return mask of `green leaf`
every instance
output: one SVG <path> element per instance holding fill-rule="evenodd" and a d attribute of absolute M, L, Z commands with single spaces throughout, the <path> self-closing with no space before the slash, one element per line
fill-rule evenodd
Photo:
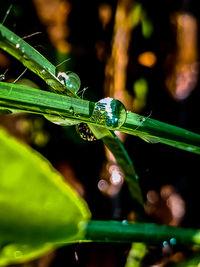
<path fill-rule="evenodd" d="M 63 243 L 72 243 L 81 239 L 84 235 L 84 229 L 79 222 L 87 222 L 90 217 L 90 212 L 86 204 L 66 182 L 62 178 L 60 174 L 38 153 L 11 137 L 2 129 L 0 129 L 0 201 L 0 239 L 1 255 L 0 265 L 14 261 L 22 261 L 31 257 L 36 256 Z"/>

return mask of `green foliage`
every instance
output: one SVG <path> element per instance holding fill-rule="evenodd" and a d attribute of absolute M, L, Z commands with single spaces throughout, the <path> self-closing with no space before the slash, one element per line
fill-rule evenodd
<path fill-rule="evenodd" d="M 21 260 L 34 256 L 39 254 L 61 243 L 71 243 L 83 238 L 84 234 L 84 229 L 80 226 L 80 222 L 87 222 L 90 217 L 90 213 L 85 202 L 81 199 L 53 168 L 43 157 L 23 144 L 18 142 L 1 129 L 0 132 L 0 167 L 1 171 L 0 188 L 0 244 L 2 248 L 0 263 L 6 263 L 13 260 Z"/>
<path fill-rule="evenodd" d="M 159 244 L 166 239 L 175 238 L 178 244 L 199 244 L 199 230 L 186 229 L 148 224 L 130 224 L 126 222 L 108 222 L 90 221 L 90 212 L 85 202 L 63 181 L 61 177 L 41 155 L 15 140 L 2 130 L 0 130 L 0 168 L 1 172 L 0 187 L 0 244 L 1 248 L 0 259 L 1 266 L 14 262 L 20 262 L 36 257 L 58 246 L 79 241 L 122 242 L 130 243 L 134 241 Z M 0 111 L 6 113 L 20 111 L 40 114 L 53 121 L 61 121 L 66 125 L 86 122 L 98 140 L 100 138 L 113 154 L 123 172 L 133 199 L 138 217 L 144 218 L 143 200 L 138 178 L 132 162 L 122 144 L 114 133 L 115 130 L 137 136 L 150 143 L 155 143 L 159 142 L 195 153 L 200 154 L 200 135 L 191 132 L 174 126 L 135 114 L 124 109 L 124 120 L 121 126 L 114 128 L 115 123 L 120 121 L 115 112 L 109 108 L 104 100 L 96 103 L 79 98 L 68 82 L 59 78 L 56 72 L 56 67 L 49 62 L 32 47 L 19 37 L 2 25 L 0 25 L 0 47 L 20 61 L 28 68 L 43 79 L 54 93 L 17 85 L 0 82 Z M 132 247 L 133 254 L 138 251 L 138 257 L 142 258 L 146 250 L 144 244 L 139 244 Z M 152 31 L 151 26 L 147 20 L 143 25 L 143 30 L 147 38 Z M 112 124 L 106 123 L 107 119 L 113 120 Z M 137 24 L 139 19 L 132 23 Z M 137 12 L 141 12 L 140 7 Z"/>

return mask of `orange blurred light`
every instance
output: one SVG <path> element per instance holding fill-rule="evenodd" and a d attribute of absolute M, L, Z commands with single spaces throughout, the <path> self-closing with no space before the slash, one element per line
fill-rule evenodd
<path fill-rule="evenodd" d="M 102 4 L 99 7 L 98 11 L 99 19 L 102 24 L 102 27 L 104 30 L 110 21 L 112 16 L 112 9 L 110 5 L 108 4 L 104 4 L 106 3 Z"/>
<path fill-rule="evenodd" d="M 138 61 L 140 65 L 142 65 L 146 67 L 150 67 L 150 68 L 154 66 L 156 63 L 157 59 L 156 55 L 152 52 L 150 51 L 145 52 L 141 53 L 138 57 Z"/>
<path fill-rule="evenodd" d="M 197 82 L 199 70 L 198 62 L 198 49 L 197 45 L 198 41 L 198 23 L 195 17 L 189 14 L 184 13 L 180 13 L 173 16 L 173 24 L 174 22 L 176 27 L 177 33 L 177 50 L 176 54 L 168 58 L 168 63 L 170 66 L 173 61 L 173 68 L 169 71 L 171 71 L 170 75 L 166 78 L 166 85 L 173 98 L 177 100 L 181 100 L 186 99 L 195 88 Z"/>
<path fill-rule="evenodd" d="M 49 37 L 51 42 L 56 48 L 59 52 L 63 53 L 67 53 L 70 51 L 71 47 L 67 40 L 66 40 L 69 34 L 69 28 L 67 24 L 68 16 L 71 10 L 71 4 L 69 1 L 51 0 L 33 0 L 38 16 L 42 23 L 46 28 Z"/>

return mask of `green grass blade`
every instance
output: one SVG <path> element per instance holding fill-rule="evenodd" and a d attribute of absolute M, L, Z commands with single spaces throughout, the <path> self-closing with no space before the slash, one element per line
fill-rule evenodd
<path fill-rule="evenodd" d="M 164 241 L 167 241 L 169 245 L 180 245 L 189 246 L 196 245 L 200 246 L 200 230 L 198 229 L 184 228 L 164 225 L 160 225 L 152 223 L 133 223 L 125 221 L 120 222 L 118 221 L 95 221 L 91 220 L 86 227 L 86 235 L 84 239 L 97 242 L 113 242 L 122 243 L 143 242 L 150 245 L 161 245 L 162 247 Z"/>
<path fill-rule="evenodd" d="M 62 84 L 58 78 L 57 79 L 56 67 L 52 64 L 36 50 L 21 38 L 0 23 L 0 47 L 8 53 L 17 59 L 26 67 L 30 70 L 35 73 L 39 76 L 49 85 L 51 90 L 59 93 L 75 97 L 77 97 L 71 89 Z"/>
<path fill-rule="evenodd" d="M 145 215 L 144 208 L 144 204 L 141 189 L 139 183 L 139 178 L 136 172 L 132 162 L 130 158 L 123 145 L 117 137 L 114 132 L 111 131 L 110 135 L 104 136 L 103 141 L 104 143 L 115 156 L 116 159 L 123 172 L 124 176 L 129 188 L 129 190 L 133 200 L 133 206 L 136 213 L 137 220 L 144 220 Z"/>
<path fill-rule="evenodd" d="M 121 131 L 129 134 L 138 136 L 148 142 L 153 143 L 161 143 L 191 152 L 198 154 L 200 154 L 200 135 L 179 127 L 174 126 L 169 124 L 152 119 L 148 117 L 146 118 L 131 112 L 128 112 L 126 121 L 119 131 Z"/>
<path fill-rule="evenodd" d="M 5 109 L 15 109 L 33 113 L 54 115 L 88 123 L 95 126 L 101 126 L 95 129 L 101 138 L 111 135 L 110 134 L 107 126 L 95 121 L 92 117 L 92 113 L 95 103 L 86 100 L 78 99 L 52 93 L 14 84 L 0 82 L 0 106 Z M 140 137 L 151 143 L 159 142 L 194 153 L 200 154 L 200 135 L 184 129 L 162 122 L 135 114 L 131 112 L 128 112 L 126 121 L 118 131 L 126 133 Z"/>

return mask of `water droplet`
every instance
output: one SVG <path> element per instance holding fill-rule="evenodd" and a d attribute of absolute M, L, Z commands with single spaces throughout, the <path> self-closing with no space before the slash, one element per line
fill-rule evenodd
<path fill-rule="evenodd" d="M 169 245 L 170 244 L 166 241 L 163 241 L 163 247 L 168 247 Z"/>
<path fill-rule="evenodd" d="M 126 120 L 127 113 L 125 108 L 124 106 L 119 100 L 108 97 L 103 99 L 95 103 L 94 109 L 91 118 L 96 121 L 96 122 L 104 125 L 111 129 L 115 130 L 120 128 L 124 123 Z"/>
<path fill-rule="evenodd" d="M 45 75 L 47 72 L 44 68 L 40 73 L 41 75 Z"/>
<path fill-rule="evenodd" d="M 177 242 L 175 238 L 171 238 L 170 241 L 171 246 L 172 245 L 176 245 Z"/>
<path fill-rule="evenodd" d="M 58 73 L 58 78 L 61 82 L 62 83 L 71 90 L 75 93 L 77 93 L 80 88 L 81 84 L 80 78 L 79 77 L 76 73 L 72 72 L 61 72 L 63 73 Z"/>
<path fill-rule="evenodd" d="M 96 138 L 86 123 L 78 123 L 80 124 L 76 125 L 76 129 L 81 138 L 86 141 L 94 141 L 98 140 Z"/>
<path fill-rule="evenodd" d="M 18 42 L 16 45 L 17 50 L 19 47 L 20 49 L 20 44 Z"/>
<path fill-rule="evenodd" d="M 80 117 L 80 114 L 78 113 L 74 113 L 75 118 L 76 117 Z"/>
<path fill-rule="evenodd" d="M 74 114 L 74 109 L 75 108 L 71 107 L 69 109 L 70 114 Z"/>
<path fill-rule="evenodd" d="M 128 224 L 127 220 L 123 220 L 122 223 L 122 225 L 128 225 Z"/>
<path fill-rule="evenodd" d="M 26 55 L 27 54 L 23 54 L 23 59 L 27 61 L 31 59 Z M 24 51 L 22 52 L 24 53 Z"/>
<path fill-rule="evenodd" d="M 0 81 L 5 80 L 5 75 L 4 74 L 0 74 Z"/>

